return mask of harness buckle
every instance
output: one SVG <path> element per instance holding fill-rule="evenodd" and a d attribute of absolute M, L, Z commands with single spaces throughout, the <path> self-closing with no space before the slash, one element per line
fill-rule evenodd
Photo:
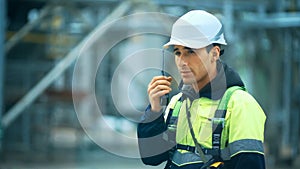
<path fill-rule="evenodd" d="M 199 156 L 200 156 L 199 151 L 197 147 L 195 147 L 194 153 Z M 203 159 L 202 158 L 202 160 L 203 160 Z"/>
<path fill-rule="evenodd" d="M 211 119 L 212 123 L 212 127 L 216 126 L 220 124 L 222 125 L 222 128 L 224 128 L 225 124 L 225 118 L 213 118 Z"/>

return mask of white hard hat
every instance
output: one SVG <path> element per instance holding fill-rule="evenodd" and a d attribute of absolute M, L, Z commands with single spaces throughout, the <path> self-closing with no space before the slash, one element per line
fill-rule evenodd
<path fill-rule="evenodd" d="M 179 18 L 173 25 L 172 30 L 170 41 L 164 45 L 165 49 L 171 45 L 179 45 L 191 48 L 196 49 L 202 48 L 214 43 L 225 45 L 227 44 L 224 37 L 222 24 L 215 16 L 205 11 L 201 10 L 192 10 Z"/>

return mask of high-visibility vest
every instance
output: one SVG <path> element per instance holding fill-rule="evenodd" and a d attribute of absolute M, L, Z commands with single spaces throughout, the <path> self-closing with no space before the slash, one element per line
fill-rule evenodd
<path fill-rule="evenodd" d="M 228 160 L 235 155 L 242 152 L 254 152 L 263 154 L 263 142 L 264 124 L 266 118 L 263 111 L 253 97 L 245 91 L 244 87 L 234 86 L 227 89 L 221 100 L 213 100 L 206 98 L 200 98 L 193 101 L 190 109 L 191 113 L 194 132 L 196 133 L 197 140 L 203 148 L 202 150 L 209 160 L 213 156 L 219 156 L 221 160 Z M 168 130 L 164 136 L 167 139 L 171 142 L 175 142 L 176 148 L 172 158 L 173 163 L 179 166 L 194 163 L 200 163 L 204 161 L 197 155 L 197 151 L 189 130 L 187 123 L 187 118 L 185 113 L 187 100 L 182 100 L 182 92 L 172 97 L 172 98 L 165 112 L 165 119 L 168 126 Z M 249 119 L 250 123 L 244 122 L 245 126 L 240 124 L 239 120 L 248 120 L 243 118 L 247 117 L 246 111 L 253 112 L 255 116 L 254 123 L 251 124 L 253 120 Z M 235 131 L 235 129 L 240 127 L 245 128 L 245 131 L 240 131 L 237 133 L 230 133 Z M 253 129 L 259 131 L 253 133 L 249 132 Z"/>

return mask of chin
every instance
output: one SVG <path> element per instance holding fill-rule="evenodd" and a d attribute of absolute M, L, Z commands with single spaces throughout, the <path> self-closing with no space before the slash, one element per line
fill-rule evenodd
<path fill-rule="evenodd" d="M 190 85 L 196 82 L 194 79 L 190 79 L 184 78 L 182 79 L 184 84 Z"/>

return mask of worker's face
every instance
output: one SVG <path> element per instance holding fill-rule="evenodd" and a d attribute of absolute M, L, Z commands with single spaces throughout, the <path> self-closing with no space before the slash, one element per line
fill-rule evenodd
<path fill-rule="evenodd" d="M 206 48 L 194 49 L 188 48 L 183 46 L 175 45 L 174 48 L 175 61 L 180 74 L 182 79 L 185 84 L 195 84 L 199 87 L 203 84 L 202 86 L 210 81 L 210 76 L 214 70 L 212 69 L 216 69 L 213 64 L 213 57 L 211 54 L 211 52 L 207 52 Z"/>

